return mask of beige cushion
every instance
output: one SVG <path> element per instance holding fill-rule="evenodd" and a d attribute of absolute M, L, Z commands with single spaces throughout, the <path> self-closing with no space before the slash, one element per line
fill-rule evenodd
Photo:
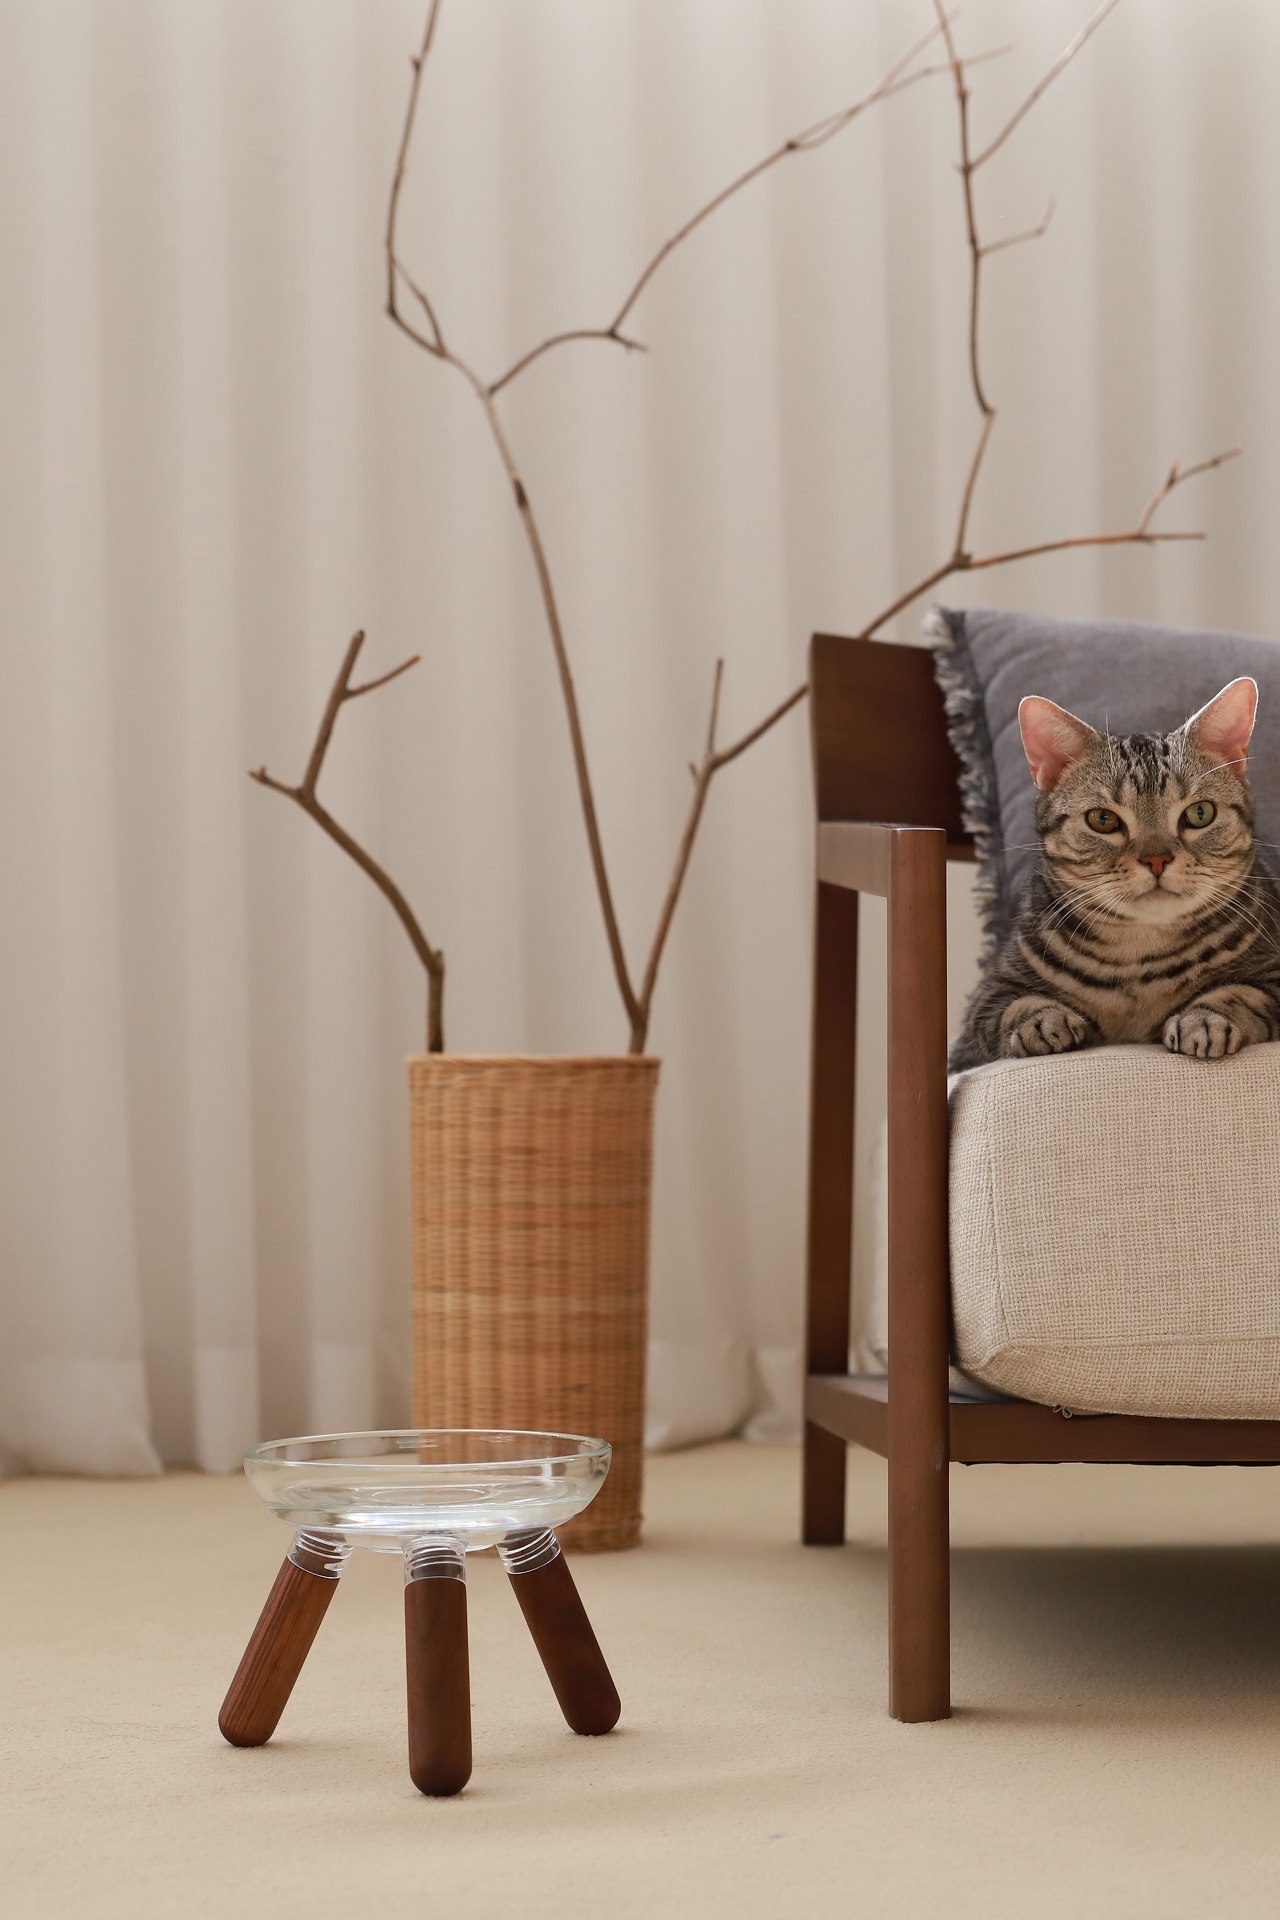
<path fill-rule="evenodd" d="M 1085 1411 L 1280 1419 L 1280 1044 L 1270 1043 L 1218 1062 L 1189 1061 L 1152 1046 L 1113 1047 L 1045 1059 L 1002 1062 L 958 1077 L 952 1092 L 950 1203 L 952 1279 L 957 1359 L 968 1372 L 1011 1395 Z"/>

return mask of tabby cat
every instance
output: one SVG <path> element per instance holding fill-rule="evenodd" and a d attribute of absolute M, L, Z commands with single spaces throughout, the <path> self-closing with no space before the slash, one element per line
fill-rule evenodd
<path fill-rule="evenodd" d="M 1043 1055 L 1107 1043 L 1150 1042 L 1198 1059 L 1216 1059 L 1280 1035 L 1280 887 L 1256 859 L 1246 753 L 1258 705 L 1255 681 L 1239 677 L 1171 734 L 1115 736 L 1097 731 L 1048 699 L 1029 696 L 1018 708 L 1022 740 L 1038 791 L 1036 818 L 1042 857 L 1022 904 L 1018 926 L 973 996 L 949 1063 L 954 1072 L 1003 1058 Z"/>

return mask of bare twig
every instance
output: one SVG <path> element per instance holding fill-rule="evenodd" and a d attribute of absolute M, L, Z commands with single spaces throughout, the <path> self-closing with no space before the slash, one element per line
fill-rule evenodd
<path fill-rule="evenodd" d="M 720 190 L 663 243 L 639 275 L 610 323 L 599 328 L 571 329 L 551 335 L 530 349 L 489 385 L 489 393 L 494 396 L 536 360 L 564 344 L 582 340 L 612 341 L 631 351 L 647 351 L 643 343 L 622 334 L 621 327 L 648 284 L 667 258 L 707 219 L 734 196 L 791 154 L 810 152 L 820 148 L 873 105 L 892 97 L 923 80 L 951 71 L 949 65 L 928 65 L 909 72 L 903 71 L 938 34 L 936 25 L 897 61 L 877 86 L 851 106 L 823 118 L 801 133 L 791 137 Z M 1003 56 L 1010 48 L 1003 45 L 966 58 L 965 67 Z"/>
<path fill-rule="evenodd" d="M 595 881 L 617 984 L 630 1023 L 634 1026 L 638 1007 L 626 960 L 600 832 L 581 719 L 552 577 L 536 516 L 488 386 L 471 365 L 446 344 L 429 297 L 404 269 L 397 252 L 397 226 L 401 191 L 416 121 L 423 69 L 431 49 L 442 0 L 432 0 L 423 39 L 416 60 L 388 208 L 385 242 L 387 269 L 387 313 L 414 342 L 464 377 L 481 404 L 496 450 L 506 472 L 534 564 L 565 706 L 575 770 Z M 403 281 L 424 311 L 430 332 L 427 336 L 405 319 L 400 309 L 398 290 Z"/>
<path fill-rule="evenodd" d="M 975 557 L 968 548 L 968 528 L 980 474 L 998 414 L 983 379 L 980 349 L 983 262 L 992 255 L 1044 235 L 1054 214 L 1052 199 L 1039 225 L 994 241 L 983 242 L 978 219 L 973 177 L 1004 143 L 1119 1 L 1105 0 L 988 144 L 975 155 L 971 133 L 968 69 L 1006 49 L 970 56 L 960 55 L 944 0 L 934 0 L 935 22 L 864 97 L 792 137 L 738 176 L 694 213 L 650 258 L 607 325 L 558 331 L 528 350 L 495 379 L 487 380 L 448 345 L 433 301 L 406 268 L 397 250 L 397 215 L 418 113 L 423 71 L 435 37 L 442 0 L 431 0 L 423 38 L 417 55 L 391 189 L 385 237 L 388 315 L 410 340 L 463 377 L 481 405 L 497 454 L 503 463 L 533 561 L 564 703 L 593 872 L 618 988 L 628 1016 L 632 1052 L 645 1046 L 657 975 L 715 773 L 752 746 L 807 694 L 803 685 L 727 749 L 715 745 L 724 665 L 717 663 L 702 761 L 690 765 L 693 793 L 639 990 L 633 984 L 622 940 L 599 825 L 579 708 L 546 548 L 495 399 L 543 355 L 574 341 L 603 341 L 641 352 L 644 346 L 622 328 L 660 266 L 720 207 L 788 156 L 821 147 L 872 106 L 938 72 L 951 76 L 958 111 L 961 185 L 970 268 L 967 321 L 969 377 L 981 423 L 962 491 L 951 553 L 862 628 L 862 637 L 871 637 L 898 613 L 951 576 L 1069 549 L 1199 539 L 1198 533 L 1152 531 L 1153 515 L 1176 486 L 1233 458 L 1237 448 L 1182 470 L 1176 462 L 1134 526 L 1128 531 L 1063 538 Z M 394 676 L 349 689 L 352 652 L 330 700 L 302 789 L 281 787 L 262 771 L 255 776 L 303 804 L 381 885 L 414 937 L 415 922 L 390 882 L 315 802 L 314 785 L 341 702 Z M 928 45 L 940 37 L 946 53 L 945 65 L 916 65 Z M 416 325 L 401 308 L 401 287 L 416 301 L 422 320 Z M 431 951 L 419 933 L 415 942 L 421 958 Z"/>
<path fill-rule="evenodd" d="M 950 15 L 941 0 L 933 0 L 937 27 L 946 50 L 957 107 L 959 138 L 959 161 L 966 236 L 970 260 L 968 315 L 968 357 L 971 387 L 981 418 L 978 437 L 962 494 L 953 549 L 957 562 L 966 554 L 969 519 L 980 472 L 995 426 L 996 411 L 983 382 L 980 360 L 980 328 L 983 261 L 991 255 L 1042 236 L 1047 230 L 1056 207 L 1052 198 L 1038 226 L 987 244 L 980 236 L 973 179 L 979 168 L 996 152 L 1052 82 L 1074 58 L 1119 0 L 1107 0 L 1052 64 L 996 138 L 976 158 L 972 150 L 969 89 L 965 71 L 970 64 L 958 53 Z M 918 588 L 920 593 L 958 567 L 951 565 Z M 902 604 L 918 596 L 912 592 Z"/>
<path fill-rule="evenodd" d="M 617 984 L 633 1032 L 638 1015 L 638 1004 L 626 958 L 601 837 L 578 702 L 555 590 L 540 530 L 493 401 L 487 393 L 480 394 L 492 436 L 512 482 L 515 503 L 533 559 L 565 707 L 575 771 L 593 871 Z"/>
<path fill-rule="evenodd" d="M 1216 469 L 1241 454 L 1242 449 L 1237 446 L 1184 469 L 1177 460 L 1173 462 L 1164 482 L 1155 490 L 1139 522 L 1139 534 L 1145 537 L 1147 528 L 1158 507 L 1178 486 L 1199 475 Z"/>
<path fill-rule="evenodd" d="M 900 595 L 861 630 L 858 638 L 872 638 L 888 621 L 950 576 L 1009 564 L 1037 556 L 1081 548 L 1099 548 L 1124 545 L 1151 545 L 1202 540 L 1206 536 L 1200 531 L 1152 532 L 1149 525 L 1158 507 L 1180 485 L 1198 475 L 1215 469 L 1241 454 L 1238 446 L 1184 469 L 1175 460 L 1165 480 L 1152 496 L 1135 526 L 1125 531 L 1061 538 L 977 557 L 964 552 L 954 553 L 945 562 Z"/>
<path fill-rule="evenodd" d="M 1102 4 L 1058 57 L 993 139 L 971 162 L 974 169 L 981 167 L 995 154 L 1060 73 L 1067 67 L 1117 4 L 1119 0 L 1104 0 Z"/>
<path fill-rule="evenodd" d="M 395 257 L 394 240 L 401 191 L 405 176 L 423 71 L 432 46 L 439 15 L 441 0 L 431 0 L 419 54 L 411 60 L 413 72 L 409 103 L 397 157 L 389 201 L 385 243 L 387 270 L 387 311 L 395 319 L 399 318 L 396 309 L 396 275 L 399 268 Z M 432 330 L 432 341 L 420 339 L 419 343 L 431 351 L 442 355 L 445 349 L 443 336 L 428 297 L 415 287 L 413 291 L 423 306 Z"/>
<path fill-rule="evenodd" d="M 1041 220 L 1036 226 L 992 242 L 983 243 L 981 251 L 984 258 L 995 253 L 1043 236 L 1050 224 L 1056 209 L 1056 199 L 1051 197 Z"/>
<path fill-rule="evenodd" d="M 984 254 L 977 227 L 970 142 L 969 110 L 970 98 L 964 66 L 957 51 L 950 17 L 940 0 L 934 0 L 934 7 L 950 65 L 959 119 L 960 167 L 967 243 L 970 255 L 970 284 L 968 338 L 970 378 L 976 402 L 983 419 L 978 446 L 963 499 L 956 546 L 962 548 L 969 507 L 979 468 L 989 440 L 995 412 L 988 399 L 982 381 L 979 360 L 979 328 L 982 261 Z"/>
<path fill-rule="evenodd" d="M 931 75 L 948 71 L 950 66 L 912 67 L 943 29 L 935 24 L 908 49 L 865 97 L 794 136 L 742 174 L 694 214 L 650 259 L 607 327 L 576 328 L 552 336 L 524 355 L 495 380 L 487 381 L 447 343 L 432 299 L 405 268 L 398 251 L 398 221 L 402 191 L 419 108 L 423 71 L 435 38 L 442 0 L 431 0 L 419 53 L 413 61 L 413 74 L 389 200 L 385 237 L 387 314 L 410 340 L 463 377 L 482 406 L 493 443 L 507 475 L 534 566 L 561 689 L 592 868 L 617 986 L 630 1026 L 632 1051 L 642 1050 L 648 1028 L 654 980 L 705 803 L 706 791 L 716 771 L 750 746 L 804 695 L 802 688 L 722 755 L 710 745 L 695 778 L 695 794 L 642 985 L 637 993 L 626 956 L 604 852 L 580 712 L 555 588 L 542 533 L 496 403 L 499 393 L 546 352 L 571 341 L 603 339 L 634 351 L 642 344 L 622 332 L 627 317 L 663 262 L 719 207 L 790 154 L 810 151 L 825 144 L 874 104 Z M 406 317 L 399 302 L 402 285 L 420 307 L 426 330 Z"/>
<path fill-rule="evenodd" d="M 384 870 L 334 818 L 317 799 L 316 788 L 339 713 L 345 704 L 392 681 L 420 661 L 416 654 L 387 673 L 353 688 L 350 678 L 366 636 L 361 630 L 353 636 L 329 695 L 301 784 L 294 787 L 273 778 L 264 766 L 250 772 L 250 777 L 260 784 L 293 800 L 342 848 L 383 892 L 398 916 L 426 972 L 428 982 L 427 1051 L 443 1051 L 443 995 L 445 968 L 444 953 L 430 944 L 402 892 Z"/>
<path fill-rule="evenodd" d="M 622 346 L 626 351 L 645 353 L 648 349 L 645 343 L 623 334 L 615 323 L 603 328 L 584 328 L 570 329 L 550 336 L 528 351 L 489 386 L 488 393 L 494 397 L 535 361 L 554 348 L 576 341 L 594 340 L 610 342 Z"/>
<path fill-rule="evenodd" d="M 995 424 L 996 414 L 993 408 L 985 408 L 978 439 L 970 465 L 962 495 L 953 552 L 961 555 L 965 550 L 970 512 L 981 466 Z"/>
<path fill-rule="evenodd" d="M 1056 206 L 1051 199 L 1039 226 L 988 244 L 981 239 L 974 188 L 974 174 L 1000 147 L 1054 80 L 1074 58 L 1119 0 L 1106 0 L 1053 63 L 993 141 L 975 157 L 971 145 L 970 95 L 965 76 L 966 62 L 957 50 L 951 17 L 940 0 L 933 0 L 938 30 L 947 51 L 958 115 L 960 173 L 966 236 L 970 260 L 967 345 L 971 389 L 980 417 L 978 438 L 963 487 L 951 554 L 901 593 L 863 628 L 859 637 L 872 637 L 890 620 L 951 576 L 1014 563 L 1019 560 L 1079 548 L 1153 544 L 1203 538 L 1195 532 L 1154 533 L 1149 529 L 1156 510 L 1178 485 L 1235 457 L 1240 450 L 1234 448 L 1184 470 L 1176 461 L 1133 527 L 1125 531 L 1057 539 L 976 557 L 968 549 L 968 527 L 979 476 L 998 414 L 983 382 L 980 358 L 982 265 L 989 255 L 1045 233 Z"/>
<path fill-rule="evenodd" d="M 677 852 L 676 859 L 646 965 L 639 998 L 638 1023 L 633 1026 L 631 1052 L 644 1051 L 657 974 L 683 886 L 711 784 L 716 774 L 772 729 L 809 691 L 806 683 L 795 690 L 754 727 L 727 748 L 717 748 L 716 737 L 724 664 L 722 659 L 716 662 L 706 741 L 701 764 L 689 767 L 694 779 L 694 790 Z"/>
<path fill-rule="evenodd" d="M 949 70 L 944 66 L 930 66 L 908 73 L 911 64 L 940 33 L 936 24 L 896 60 L 874 89 L 853 104 L 826 117 L 786 141 L 736 177 L 694 213 L 651 257 L 626 295 L 610 323 L 598 329 L 574 329 L 551 335 L 527 352 L 490 385 L 490 394 L 496 394 L 534 361 L 559 346 L 575 340 L 592 339 L 612 341 L 635 350 L 642 344 L 624 337 L 619 331 L 650 281 L 673 252 L 730 199 L 792 154 L 812 151 L 824 145 L 872 106 L 923 80 Z M 975 57 L 972 63 L 997 56 L 1007 49 L 997 49 Z"/>
<path fill-rule="evenodd" d="M 1155 511 L 1178 485 L 1237 456 L 1238 447 L 1182 470 L 1176 460 L 1165 480 L 1153 495 L 1135 526 L 1126 531 L 1057 539 L 977 557 L 968 550 L 968 528 L 980 471 L 993 434 L 998 412 L 984 385 L 979 357 L 983 260 L 1002 249 L 1042 236 L 1051 221 L 1056 203 L 1051 199 L 1039 226 L 991 243 L 981 240 L 974 188 L 975 173 L 999 149 L 1051 83 L 1076 56 L 1119 0 L 1106 0 L 1036 84 L 993 141 L 975 156 L 971 141 L 970 100 L 965 59 L 958 53 L 950 15 L 941 0 L 933 0 L 938 30 L 947 52 L 958 116 L 959 160 L 965 230 L 970 262 L 967 342 L 970 382 L 981 423 L 961 496 L 951 553 L 911 586 L 902 591 L 862 629 L 859 638 L 871 637 L 897 615 L 950 577 L 1075 548 L 1144 545 L 1203 538 L 1196 532 L 1153 533 L 1150 529 Z"/>

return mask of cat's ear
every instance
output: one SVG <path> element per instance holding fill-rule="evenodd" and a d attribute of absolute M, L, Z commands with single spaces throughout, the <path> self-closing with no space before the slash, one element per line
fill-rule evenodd
<path fill-rule="evenodd" d="M 1022 740 L 1036 787 L 1042 791 L 1051 791 L 1067 768 L 1083 759 L 1101 737 L 1092 727 L 1045 697 L 1029 696 L 1020 701 L 1018 717 Z"/>
<path fill-rule="evenodd" d="M 1230 683 L 1185 723 L 1184 731 L 1195 744 L 1210 755 L 1219 766 L 1238 765 L 1242 771 L 1247 762 L 1248 743 L 1255 724 L 1258 696 L 1258 687 L 1251 677 L 1241 677 Z"/>

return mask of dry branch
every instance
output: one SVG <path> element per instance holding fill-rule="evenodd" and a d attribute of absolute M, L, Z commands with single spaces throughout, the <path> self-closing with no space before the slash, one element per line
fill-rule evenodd
<path fill-rule="evenodd" d="M 622 939 L 600 830 L 582 723 L 552 573 L 537 519 L 496 403 L 498 396 L 540 358 L 573 341 L 608 341 L 630 352 L 646 349 L 622 328 L 661 265 L 719 208 L 792 154 L 812 151 L 826 144 L 872 106 L 935 74 L 950 75 L 959 121 L 959 169 L 968 254 L 967 345 L 970 382 L 980 418 L 978 434 L 960 496 L 955 534 L 949 554 L 866 624 L 859 637 L 873 637 L 892 618 L 950 577 L 1075 548 L 1144 545 L 1203 538 L 1200 533 L 1152 531 L 1154 513 L 1178 486 L 1236 456 L 1235 448 L 1183 470 L 1176 461 L 1132 528 L 1126 531 L 1059 538 L 983 555 L 970 553 L 967 534 L 975 495 L 998 415 L 980 366 L 983 263 L 993 255 L 1043 236 L 1054 214 L 1052 198 L 1039 224 L 993 242 L 982 239 L 975 192 L 975 174 L 995 155 L 1119 2 L 1105 0 L 980 152 L 973 152 L 968 69 L 1008 49 L 962 57 L 956 48 L 952 13 L 934 0 L 935 21 L 862 98 L 794 135 L 737 176 L 693 214 L 651 255 L 607 325 L 565 329 L 540 341 L 489 381 L 448 344 L 434 301 L 407 268 L 398 251 L 398 217 L 417 119 L 424 71 L 435 40 L 442 0 L 430 0 L 422 41 L 411 63 L 413 73 L 390 192 L 385 233 L 386 313 L 409 340 L 463 377 L 476 397 L 508 479 L 536 574 L 562 694 L 591 863 L 615 976 L 628 1019 L 631 1052 L 644 1051 L 657 976 L 714 776 L 774 727 L 809 691 L 802 684 L 727 749 L 716 745 L 724 662 L 716 665 L 703 759 L 690 767 L 694 789 L 639 989 L 634 986 Z M 403 672 L 413 661 L 357 688 L 348 683 L 364 635 L 356 634 L 330 696 L 301 787 L 277 783 L 262 767 L 252 777 L 295 800 L 374 880 L 394 906 L 429 976 L 429 1048 L 440 1049 L 444 956 L 430 945 L 395 884 L 316 800 L 315 787 L 341 705 Z M 915 64 L 938 38 L 945 48 L 945 65 Z M 410 295 L 422 318 L 419 325 L 403 311 L 401 290 Z"/>
<path fill-rule="evenodd" d="M 1056 199 L 1051 196 L 1041 221 L 1033 227 L 995 241 L 983 243 L 981 251 L 984 258 L 1001 251 L 1041 237 L 1046 233 L 1056 210 Z"/>
<path fill-rule="evenodd" d="M 347 832 L 318 800 L 316 789 L 339 713 L 345 704 L 391 682 L 420 661 L 416 654 L 385 674 L 353 687 L 349 681 L 366 636 L 361 630 L 353 636 L 327 699 L 301 784 L 294 787 L 273 778 L 264 766 L 250 772 L 250 777 L 262 785 L 293 800 L 343 849 L 381 890 L 397 914 L 426 972 L 428 985 L 427 1051 L 443 1051 L 443 994 L 445 967 L 443 952 L 429 943 L 403 893 L 367 851 Z"/>
<path fill-rule="evenodd" d="M 1183 470 L 1176 460 L 1133 527 L 1126 531 L 1058 538 L 977 557 L 967 549 L 968 525 L 979 476 L 996 424 L 997 412 L 983 382 L 980 355 L 982 272 L 984 259 L 1004 248 L 1040 237 L 1047 229 L 1056 204 L 1051 200 L 1039 225 L 1002 241 L 984 242 L 980 232 L 974 183 L 976 173 L 1001 147 L 1047 89 L 1077 55 L 1119 0 L 1106 0 L 1060 54 L 987 146 L 975 155 L 972 148 L 967 62 L 957 51 L 951 17 L 940 0 L 933 0 L 938 31 L 946 48 L 957 108 L 959 141 L 958 167 L 970 264 L 967 349 L 971 388 L 980 418 L 978 437 L 963 488 L 950 555 L 904 591 L 862 628 L 859 637 L 871 638 L 894 617 L 950 577 L 1067 550 L 1199 540 L 1205 536 L 1198 532 L 1152 532 L 1151 521 L 1158 508 L 1179 485 L 1236 457 L 1241 450 L 1235 447 Z"/>
<path fill-rule="evenodd" d="M 826 117 L 784 142 L 721 189 L 662 244 L 643 269 L 610 322 L 603 327 L 570 329 L 549 336 L 527 351 L 488 386 L 489 395 L 495 395 L 538 359 L 559 346 L 582 340 L 612 341 L 630 351 L 647 352 L 646 344 L 621 333 L 620 328 L 652 278 L 678 246 L 734 196 L 790 155 L 818 150 L 873 105 L 898 94 L 922 80 L 949 72 L 949 65 L 931 65 L 904 72 L 911 62 L 939 34 L 936 25 L 899 59 L 875 88 L 850 106 Z M 997 47 L 967 58 L 966 65 L 976 65 L 1007 53 L 1009 47 Z"/>
<path fill-rule="evenodd" d="M 398 250 L 398 222 L 402 190 L 419 109 L 423 72 L 436 35 L 442 0 L 431 0 L 419 52 L 411 61 L 413 73 L 389 199 L 385 237 L 387 314 L 407 337 L 438 361 L 453 368 L 468 384 L 481 405 L 494 446 L 506 473 L 533 563 L 561 689 L 592 869 L 617 986 L 629 1022 L 629 1050 L 642 1053 L 646 1043 L 656 974 L 687 870 L 710 783 L 717 771 L 761 737 L 805 695 L 800 687 L 723 754 L 714 748 L 714 724 L 695 789 L 640 988 L 635 986 L 623 943 L 600 829 L 580 712 L 553 577 L 538 521 L 497 406 L 497 396 L 544 354 L 571 341 L 604 340 L 637 351 L 642 346 L 621 329 L 648 284 L 671 254 L 721 206 L 791 154 L 812 151 L 828 142 L 874 104 L 934 74 L 948 72 L 947 66 L 914 67 L 921 53 L 938 38 L 943 26 L 935 24 L 905 51 L 868 94 L 789 139 L 735 179 L 690 217 L 650 258 L 606 327 L 571 329 L 548 337 L 489 382 L 447 343 L 434 301 L 405 266 Z M 400 303 L 402 286 L 418 305 L 425 327 L 410 321 Z"/>
<path fill-rule="evenodd" d="M 1155 492 L 1134 528 L 1125 531 L 1060 538 L 978 557 L 962 551 L 954 553 L 933 572 L 911 586 L 860 631 L 858 638 L 872 638 L 889 620 L 946 579 L 960 573 L 978 571 L 1031 558 L 1074 549 L 1196 541 L 1206 538 L 1202 531 L 1152 532 L 1149 525 L 1154 512 L 1177 486 L 1198 475 L 1216 469 L 1239 455 L 1242 450 L 1238 447 L 1223 452 L 1183 470 L 1175 460 L 1167 478 Z"/>
<path fill-rule="evenodd" d="M 975 169 L 986 163 L 1000 148 L 1056 78 L 1074 59 L 1089 39 L 1120 0 L 1104 0 L 1102 4 L 1052 64 L 993 139 L 973 160 L 972 164 Z"/>
<path fill-rule="evenodd" d="M 610 323 L 596 329 L 573 329 L 551 335 L 529 350 L 489 386 L 490 395 L 496 394 L 543 354 L 571 341 L 591 339 L 614 342 L 632 350 L 646 351 L 642 343 L 622 336 L 620 329 L 650 281 L 673 252 L 714 213 L 754 181 L 794 153 L 814 151 L 836 136 L 869 108 L 926 78 L 948 71 L 947 66 L 929 66 L 909 72 L 910 65 L 941 32 L 936 24 L 898 58 L 875 87 L 852 105 L 827 116 L 783 143 L 743 172 L 706 202 L 656 250 L 629 290 Z M 996 49 L 975 57 L 974 62 L 995 57 L 1007 49 Z"/>
<path fill-rule="evenodd" d="M 690 766 L 694 789 L 674 868 L 651 947 L 640 993 L 640 1009 L 643 1025 L 647 1028 L 658 970 L 683 885 L 712 779 L 721 769 L 742 754 L 787 714 L 808 693 L 807 685 L 802 685 L 776 706 L 769 714 L 728 748 L 717 748 L 716 737 L 724 662 L 718 658 L 715 667 L 711 707 L 702 763 Z"/>

